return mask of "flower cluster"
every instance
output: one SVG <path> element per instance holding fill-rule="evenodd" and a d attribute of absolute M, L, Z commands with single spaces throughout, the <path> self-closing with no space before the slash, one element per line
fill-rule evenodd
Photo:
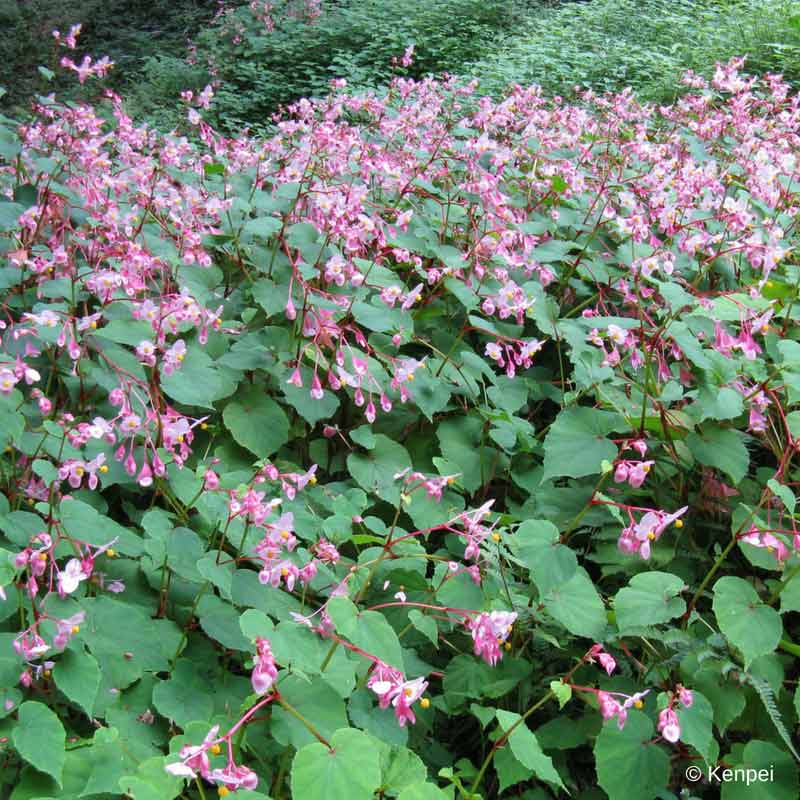
<path fill-rule="evenodd" d="M 417 701 L 421 699 L 429 683 L 421 677 L 407 681 L 402 672 L 391 667 L 377 659 L 371 668 L 367 686 L 378 696 L 380 708 L 385 709 L 391 706 L 400 727 L 404 727 L 408 723 L 413 724 L 417 721 L 411 706 Z M 424 708 L 428 704 L 423 697 L 422 702 Z"/>
<path fill-rule="evenodd" d="M 497 611 L 482 613 L 473 619 L 467 619 L 465 623 L 472 636 L 475 654 L 481 657 L 491 666 L 495 666 L 502 657 L 501 647 L 509 644 L 507 640 L 513 629 L 513 625 L 517 618 L 517 612 Z"/>
<path fill-rule="evenodd" d="M 658 540 L 669 525 L 675 523 L 679 528 L 683 524 L 680 519 L 687 511 L 689 507 L 684 507 L 671 514 L 660 510 L 649 510 L 641 518 L 637 524 L 632 521 L 631 525 L 623 529 L 618 542 L 619 550 L 627 554 L 637 554 L 643 559 L 647 560 L 650 556 L 652 543 Z"/>

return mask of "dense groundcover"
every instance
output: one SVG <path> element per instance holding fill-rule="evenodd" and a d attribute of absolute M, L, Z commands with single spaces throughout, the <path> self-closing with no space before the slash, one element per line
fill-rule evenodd
<path fill-rule="evenodd" d="M 348 96 L 340 83 L 324 102 L 300 102 L 271 139 L 224 139 L 202 121 L 209 93 L 191 99 L 192 141 L 134 126 L 113 95 L 96 108 L 43 101 L 33 122 L 0 129 L 0 289 L 0 794 L 16 799 L 123 796 L 144 800 L 222 796 L 341 800 L 576 796 L 650 800 L 660 796 L 796 798 L 800 577 L 795 515 L 800 443 L 800 364 L 797 239 L 800 102 L 778 78 L 750 79 L 732 61 L 671 108 L 642 107 L 630 92 L 563 105 L 530 87 L 493 102 L 450 82 L 396 80 L 385 95 Z M 767 772 L 760 782 L 720 781 L 720 768 Z"/>

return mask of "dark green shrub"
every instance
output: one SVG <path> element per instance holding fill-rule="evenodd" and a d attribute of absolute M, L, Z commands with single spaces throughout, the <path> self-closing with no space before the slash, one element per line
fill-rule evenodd
<path fill-rule="evenodd" d="M 794 0 L 594 0 L 589 3 L 566 3 L 545 9 L 522 30 L 518 30 L 495 47 L 493 52 L 470 65 L 465 71 L 481 77 L 481 91 L 498 92 L 509 83 L 540 84 L 549 92 L 569 94 L 575 85 L 589 86 L 599 91 L 618 90 L 631 85 L 644 100 L 665 101 L 677 94 L 681 74 L 689 68 L 708 76 L 717 61 L 725 61 L 734 56 L 746 55 L 748 68 L 753 73 L 782 72 L 791 83 L 800 83 L 800 4 Z"/>

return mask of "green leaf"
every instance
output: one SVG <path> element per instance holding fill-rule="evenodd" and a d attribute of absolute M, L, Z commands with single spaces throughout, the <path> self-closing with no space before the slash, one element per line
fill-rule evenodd
<path fill-rule="evenodd" d="M 469 492 L 474 492 L 481 486 L 488 476 L 488 469 L 492 459 L 493 450 L 485 447 L 482 440 L 484 424 L 482 420 L 473 416 L 461 416 L 448 419 L 440 423 L 436 431 L 442 454 L 453 466 L 453 470 L 461 473 L 459 482 Z"/>
<path fill-rule="evenodd" d="M 63 771 L 65 760 L 65 745 L 66 737 L 64 727 L 56 715 L 42 703 L 34 701 L 27 701 L 18 708 L 18 723 L 13 732 L 13 744 L 20 756 L 38 770 L 52 776 L 61 785 Z"/>
<path fill-rule="evenodd" d="M 254 299 L 266 312 L 268 317 L 283 311 L 287 304 L 289 296 L 288 286 L 277 286 L 274 281 L 268 278 L 261 278 L 252 285 L 251 290 Z"/>
<path fill-rule="evenodd" d="M 728 576 L 718 580 L 714 587 L 713 608 L 720 630 L 732 645 L 742 651 L 746 669 L 757 657 L 775 651 L 783 631 L 783 627 L 778 612 L 762 602 L 754 588 L 747 582 L 740 578 Z"/>
<path fill-rule="evenodd" d="M 201 627 L 206 634 L 227 649 L 245 651 L 250 650 L 250 643 L 242 633 L 240 626 L 240 615 L 233 605 L 223 601 L 213 595 L 205 595 L 198 606 L 197 613 Z"/>
<path fill-rule="evenodd" d="M 116 792 L 120 780 L 126 773 L 135 771 L 137 764 L 137 759 L 132 755 L 126 742 L 122 740 L 119 731 L 115 728 L 100 728 L 95 733 L 91 750 L 92 771 L 81 795 L 86 796 L 112 792 Z"/>
<path fill-rule="evenodd" d="M 577 572 L 577 557 L 571 549 L 559 542 L 559 531 L 551 522 L 544 520 L 526 520 L 520 526 L 511 540 L 512 550 L 527 566 L 541 595 L 544 595 L 571 580 Z"/>
<path fill-rule="evenodd" d="M 564 476 L 576 478 L 601 473 L 601 465 L 604 460 L 612 461 L 616 458 L 618 449 L 615 444 L 604 437 L 612 431 L 627 428 L 627 424 L 617 413 L 582 407 L 575 407 L 561 411 L 551 427 L 544 442 L 545 455 L 543 481 L 551 478 Z"/>
<path fill-rule="evenodd" d="M 530 779 L 530 772 L 514 755 L 510 747 L 502 747 L 496 753 L 494 757 L 494 766 L 497 776 L 499 785 L 498 787 L 500 794 L 510 787 Z"/>
<path fill-rule="evenodd" d="M 411 466 L 411 460 L 408 453 L 404 447 L 383 434 L 376 434 L 374 448 L 366 453 L 351 453 L 347 458 L 347 466 L 352 476 L 365 491 L 371 493 L 396 506 L 400 502 L 401 484 L 394 476 L 399 472 Z"/>
<path fill-rule="evenodd" d="M 359 611 L 351 601 L 342 597 L 332 598 L 328 605 L 328 613 L 338 632 L 364 651 L 379 658 L 386 663 L 400 670 L 404 669 L 401 647 L 396 633 L 383 614 L 376 611 Z"/>
<path fill-rule="evenodd" d="M 568 582 L 551 590 L 543 600 L 547 612 L 573 634 L 593 639 L 601 639 L 607 625 L 607 618 L 605 608 L 601 599 L 591 580 L 584 570 L 580 569 Z"/>
<path fill-rule="evenodd" d="M 247 220 L 242 231 L 252 237 L 256 237 L 268 239 L 282 228 L 282 222 L 278 217 L 268 216 Z"/>
<path fill-rule="evenodd" d="M 393 747 L 383 766 L 382 785 L 387 787 L 393 792 L 399 792 L 409 786 L 424 782 L 427 777 L 427 769 L 421 758 L 406 747 Z"/>
<path fill-rule="evenodd" d="M 146 759 L 141 763 L 135 773 L 122 777 L 118 783 L 119 790 L 125 795 L 136 800 L 171 800 L 181 794 L 183 788 L 184 780 L 172 775 L 164 769 L 165 759 L 159 756 Z M 243 796 L 245 792 L 239 793 L 241 800 L 247 800 Z"/>
<path fill-rule="evenodd" d="M 563 261 L 571 250 L 579 248 L 575 241 L 567 241 L 551 239 L 542 244 L 534 247 L 530 254 L 531 258 L 541 263 L 550 263 Z"/>
<path fill-rule="evenodd" d="M 638 574 L 631 579 L 628 586 L 618 592 L 614 601 L 617 624 L 622 635 L 632 629 L 660 624 L 683 614 L 687 608 L 685 602 L 677 596 L 685 587 L 682 579 L 669 573 L 653 571 Z"/>
<path fill-rule="evenodd" d="M 66 649 L 53 669 L 53 675 L 56 685 L 61 692 L 78 705 L 91 717 L 101 678 L 99 666 L 95 658 L 79 646 L 73 649 Z"/>
<path fill-rule="evenodd" d="M 200 673 L 197 665 L 192 661 L 185 659 L 179 659 L 169 680 L 159 682 L 153 689 L 153 703 L 160 714 L 169 720 L 173 721 L 184 729 L 192 721 L 203 721 L 209 719 L 213 713 L 214 705 L 212 696 L 213 688 Z"/>
<path fill-rule="evenodd" d="M 514 724 L 518 723 L 508 738 L 508 742 L 515 757 L 538 778 L 547 782 L 556 787 L 564 788 L 561 778 L 553 766 L 551 758 L 543 753 L 535 735 L 527 726 L 520 715 L 509 711 L 497 710 L 497 718 L 500 726 L 504 732 L 508 732 Z"/>
<path fill-rule="evenodd" d="M 712 426 L 705 426 L 700 433 L 690 433 L 686 440 L 688 446 L 692 454 L 701 464 L 715 468 L 727 474 L 735 486 L 741 482 L 747 473 L 749 464 L 749 455 L 742 439 L 742 435 L 739 431 Z"/>
<path fill-rule="evenodd" d="M 137 556 L 142 554 L 144 547 L 143 539 L 131 530 L 118 524 L 109 517 L 101 514 L 91 506 L 77 499 L 63 499 L 59 507 L 62 525 L 67 535 L 77 540 L 96 546 L 108 545 L 114 539 L 113 549 L 124 555 Z"/>
<path fill-rule="evenodd" d="M 181 631 L 171 620 L 153 619 L 149 613 L 138 606 L 108 597 L 86 599 L 82 601 L 88 615 L 81 629 L 81 633 L 89 649 L 98 662 L 104 679 L 112 686 L 118 689 L 124 688 L 140 677 L 144 671 L 156 672 L 169 669 L 171 659 L 175 654 L 181 638 Z"/>
<path fill-rule="evenodd" d="M 293 797 L 305 800 L 370 800 L 381 783 L 379 753 L 368 735 L 358 730 L 346 728 L 338 731 L 331 737 L 331 750 L 319 742 L 309 744 L 298 751 L 293 761 L 291 771 L 291 788 Z"/>
<path fill-rule="evenodd" d="M 162 389 L 172 399 L 185 405 L 206 408 L 213 408 L 213 403 L 232 394 L 235 390 L 235 384 L 227 374 L 218 369 L 210 357 L 197 345 L 191 345 L 179 369 L 167 376 L 163 376 L 161 382 Z"/>
<path fill-rule="evenodd" d="M 711 704 L 707 698 L 697 690 L 693 690 L 693 702 L 690 708 L 686 708 L 679 704 L 677 710 L 681 731 L 681 741 L 694 747 L 707 764 L 714 764 L 717 760 L 719 748 L 714 738 L 712 725 L 713 721 L 714 711 Z"/>
<path fill-rule="evenodd" d="M 564 705 L 572 698 L 572 690 L 570 686 L 560 680 L 555 680 L 550 682 L 550 689 L 556 697 L 559 705 L 559 709 L 563 709 Z"/>
<path fill-rule="evenodd" d="M 314 680 L 310 682 L 296 675 L 287 675 L 280 679 L 280 691 L 283 698 L 315 727 L 320 734 L 329 739 L 338 729 L 346 727 L 348 723 L 344 704 L 339 694 L 324 681 Z M 279 743 L 299 748 L 311 742 L 316 741 L 305 725 L 294 716 L 276 704 L 272 712 L 272 734 Z"/>
<path fill-rule="evenodd" d="M 235 398 L 226 405 L 223 414 L 225 424 L 236 442 L 250 451 L 260 458 L 267 458 L 275 453 L 289 440 L 289 425 L 287 417 L 279 405 L 262 389 L 255 387 L 249 387 L 238 392 Z"/>
<path fill-rule="evenodd" d="M 749 774 L 757 776 L 760 770 L 764 770 L 763 775 L 767 776 L 765 780 L 751 779 L 749 782 L 743 779 L 722 781 L 722 800 L 796 800 L 799 792 L 797 767 L 791 756 L 771 743 L 758 740 L 752 740 L 743 747 L 739 745 L 734 747 L 731 753 L 724 757 L 725 765 L 734 770 L 753 770 Z"/>
<path fill-rule="evenodd" d="M 665 751 L 651 741 L 654 733 L 653 724 L 647 716 L 640 711 L 630 710 L 624 728 L 620 731 L 615 721 L 606 722 L 597 738 L 594 749 L 598 782 L 612 800 L 650 800 L 666 789 L 670 774 L 669 758 Z"/>
<path fill-rule="evenodd" d="M 434 646 L 438 646 L 438 636 L 439 634 L 437 622 L 431 617 L 425 615 L 417 609 L 412 609 L 409 613 L 409 620 L 416 630 L 423 634 Z"/>
<path fill-rule="evenodd" d="M 419 782 L 405 788 L 398 796 L 397 800 L 449 800 L 449 796 L 441 789 L 433 784 L 426 782 Z"/>

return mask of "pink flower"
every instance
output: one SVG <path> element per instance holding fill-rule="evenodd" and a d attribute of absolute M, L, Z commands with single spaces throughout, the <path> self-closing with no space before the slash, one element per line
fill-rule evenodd
<path fill-rule="evenodd" d="M 224 786 L 233 791 L 242 788 L 249 790 L 255 790 L 258 785 L 258 777 L 255 772 L 245 766 L 241 765 L 228 764 L 225 768 L 213 770 L 210 775 L 210 780 Z"/>
<path fill-rule="evenodd" d="M 760 531 L 754 524 L 745 535 L 741 536 L 741 540 L 751 545 L 759 548 L 763 548 L 774 555 L 779 564 L 787 559 L 790 554 L 789 549 L 783 541 L 771 533 Z"/>
<path fill-rule="evenodd" d="M 61 650 L 67 645 L 73 635 L 78 632 L 78 628 L 85 618 L 85 612 L 81 611 L 68 618 L 56 621 L 57 631 L 53 641 L 53 646 L 57 649 Z"/>
<path fill-rule="evenodd" d="M 219 724 L 211 728 L 201 744 L 197 746 L 184 745 L 179 752 L 181 761 L 166 765 L 165 770 L 171 774 L 179 777 L 194 778 L 199 775 L 210 780 L 210 764 L 207 752 L 214 744 L 219 730 Z"/>
<path fill-rule="evenodd" d="M 209 491 L 214 491 L 218 489 L 220 484 L 218 475 L 210 468 L 204 472 L 204 488 Z"/>
<path fill-rule="evenodd" d="M 257 650 L 257 654 L 254 658 L 254 667 L 251 676 L 251 681 L 254 692 L 258 695 L 262 695 L 268 692 L 277 676 L 277 669 L 274 658 L 272 654 L 269 641 L 259 637 L 256 641 Z"/>
<path fill-rule="evenodd" d="M 483 613 L 473 620 L 467 620 L 466 625 L 471 629 L 475 654 L 480 656 L 493 667 L 502 657 L 500 647 L 506 640 L 517 617 L 515 612 L 494 611 L 489 613 Z"/>
<path fill-rule="evenodd" d="M 609 676 L 613 672 L 616 667 L 616 661 L 610 654 L 603 652 L 598 655 L 598 660 Z"/>
<path fill-rule="evenodd" d="M 87 580 L 90 576 L 90 572 L 87 573 L 84 569 L 84 564 L 80 559 L 72 558 L 67 563 L 64 569 L 58 573 L 58 578 L 57 580 L 59 593 L 62 595 L 70 594 L 76 590 L 81 582 Z"/>
<path fill-rule="evenodd" d="M 403 55 L 401 59 L 401 65 L 407 68 L 412 64 L 413 60 L 413 56 L 415 48 L 414 43 L 406 48 Z"/>
<path fill-rule="evenodd" d="M 667 526 L 679 519 L 689 509 L 685 506 L 672 514 L 661 511 L 647 511 L 638 523 L 623 529 L 618 542 L 618 546 L 621 551 L 630 554 L 637 553 L 645 560 L 649 558 L 651 553 L 651 542 L 658 540 Z"/>
<path fill-rule="evenodd" d="M 415 716 L 411 708 L 414 702 L 421 698 L 427 688 L 428 684 L 421 676 L 413 680 L 404 682 L 399 686 L 396 694 L 392 701 L 392 705 L 395 710 L 395 716 L 400 727 L 404 727 L 407 722 L 414 724 L 416 720 Z"/>
<path fill-rule="evenodd" d="M 673 743 L 677 742 L 680 738 L 681 732 L 679 721 L 677 716 L 671 708 L 665 708 L 660 712 L 658 720 L 657 728 L 666 741 Z"/>
<path fill-rule="evenodd" d="M 416 719 L 411 707 L 413 703 L 420 699 L 427 688 L 428 684 L 422 677 L 407 681 L 401 672 L 380 661 L 376 661 L 372 669 L 367 685 L 378 697 L 380 708 L 388 708 L 390 704 L 394 709 L 395 716 L 400 727 L 404 727 L 407 722 L 414 723 Z"/>

